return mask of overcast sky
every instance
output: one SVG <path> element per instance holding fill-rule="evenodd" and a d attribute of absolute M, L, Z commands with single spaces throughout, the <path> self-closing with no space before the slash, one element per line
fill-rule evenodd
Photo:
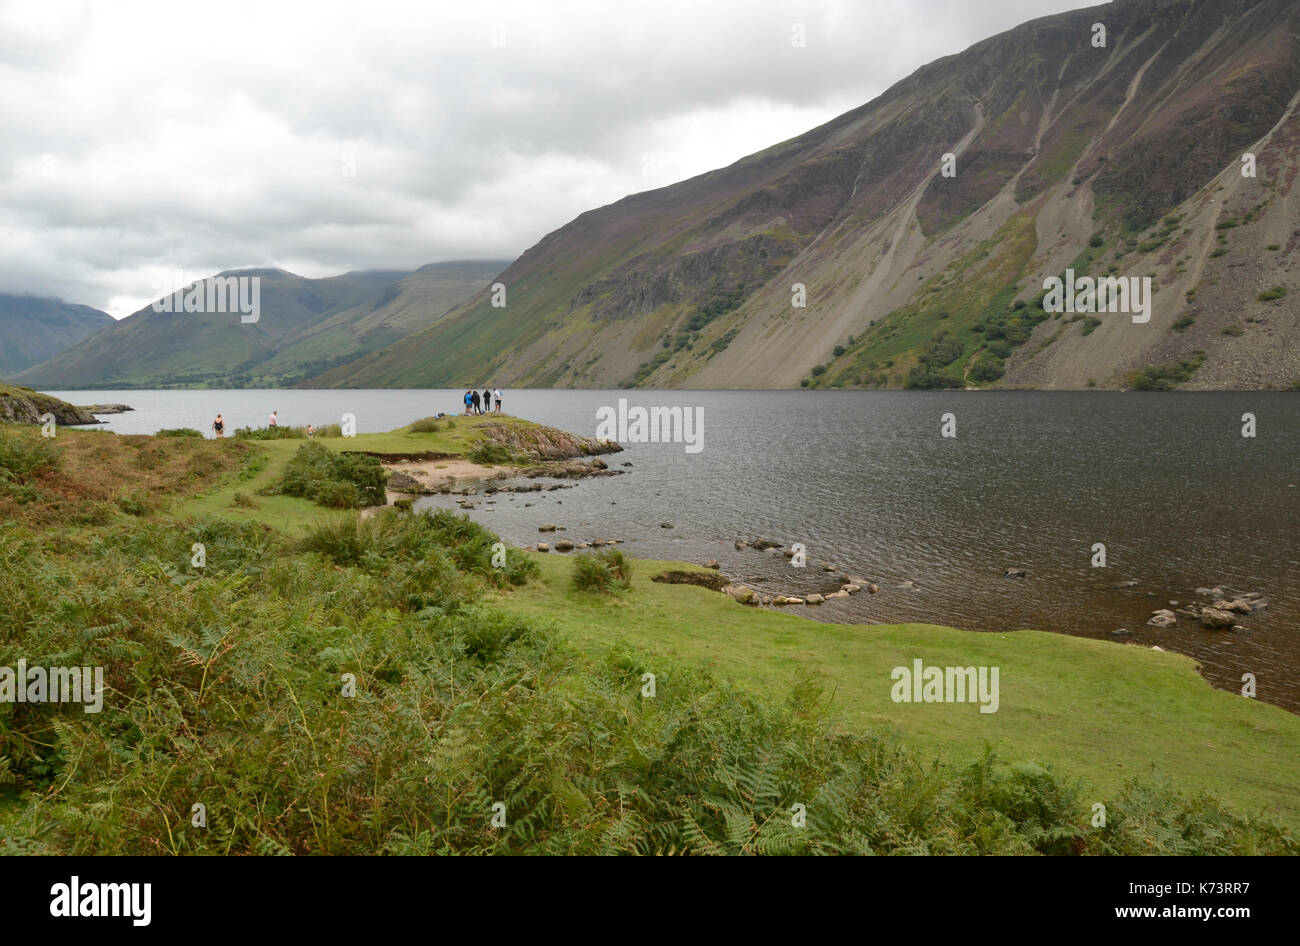
<path fill-rule="evenodd" d="M 582 211 L 730 163 L 864 103 L 923 64 L 1035 17 L 1091 4 L 1083 0 L 710 0 L 588 3 L 432 2 L 79 2 L 0 0 L 0 292 L 53 295 L 125 316 L 151 301 L 158 286 L 231 268 L 271 265 L 312 277 L 369 268 L 410 268 L 450 258 L 513 258 Z"/>

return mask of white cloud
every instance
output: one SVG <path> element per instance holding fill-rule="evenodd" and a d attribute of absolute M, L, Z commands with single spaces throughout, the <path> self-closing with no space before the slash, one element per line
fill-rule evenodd
<path fill-rule="evenodd" d="M 270 264 L 314 276 L 361 268 L 409 268 L 449 258 L 511 258 L 586 209 L 722 166 L 861 105 L 920 65 L 1025 20 L 1071 7 L 1062 0 L 966 0 L 656 2 L 652 4 L 491 2 L 466 8 L 424 3 L 30 2 L 0 4 L 0 291 L 51 294 L 125 315 L 147 303 L 159 271 L 207 271 Z M 802 24 L 808 46 L 791 46 L 793 25 Z"/>

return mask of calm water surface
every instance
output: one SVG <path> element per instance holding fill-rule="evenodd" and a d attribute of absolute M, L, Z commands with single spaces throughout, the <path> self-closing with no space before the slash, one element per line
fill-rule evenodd
<path fill-rule="evenodd" d="M 820 619 L 856 622 L 933 622 L 984 631 L 1032 628 L 1176 650 L 1194 656 L 1213 685 L 1239 690 L 1242 673 L 1256 674 L 1259 698 L 1300 712 L 1300 527 L 1300 395 L 1276 393 L 928 392 L 631 392 L 505 391 L 507 412 L 583 434 L 594 434 L 597 408 L 627 396 L 632 404 L 704 408 L 704 450 L 688 455 L 681 444 L 635 444 L 609 459 L 612 468 L 631 461 L 630 475 L 581 481 L 576 488 L 530 495 L 501 494 L 470 513 L 511 542 L 532 545 L 542 522 L 563 524 L 570 539 L 623 538 L 634 556 L 721 562 L 725 574 L 771 593 L 834 590 L 838 581 L 815 566 L 824 561 L 880 582 L 883 591 L 801 610 Z M 124 401 L 137 411 L 108 418 L 108 430 L 147 434 L 162 427 L 191 426 L 206 431 L 218 409 L 233 427 L 261 423 L 274 408 L 284 424 L 337 422 L 343 412 L 356 414 L 358 432 L 385 431 L 439 410 L 458 410 L 461 391 L 241 391 L 51 392 L 77 403 Z M 1208 631 L 1185 619 L 1169 630 L 1145 626 L 1153 609 L 1195 601 L 1195 586 L 1263 592 L 1271 606 L 1243 620 L 1244 632 Z M 805 543 L 811 567 L 793 570 L 784 558 L 734 548 L 735 538 Z M 1241 416 L 1250 411 L 1258 420 L 1257 438 L 1241 437 Z M 1091 568 L 1092 545 L 1106 544 L 1109 567 Z M 940 416 L 956 415 L 957 438 L 940 437 Z M 1008 566 L 1027 570 L 1024 580 L 1002 577 Z M 435 496 L 423 503 L 453 505 Z"/>

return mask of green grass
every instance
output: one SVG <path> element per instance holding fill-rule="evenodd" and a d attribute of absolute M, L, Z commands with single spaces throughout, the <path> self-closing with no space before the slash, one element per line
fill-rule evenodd
<path fill-rule="evenodd" d="M 1110 793 L 1134 775 L 1164 775 L 1188 791 L 1208 791 L 1243 810 L 1262 809 L 1295 828 L 1300 825 L 1300 719 L 1284 710 L 1213 688 L 1196 672 L 1192 658 L 1140 647 L 1029 630 L 1006 633 L 981 633 L 924 625 L 862 626 L 818 623 L 792 614 L 743 606 L 716 592 L 689 585 L 651 583 L 650 576 L 669 569 L 702 570 L 678 563 L 639 561 L 630 592 L 617 596 L 595 596 L 572 589 L 569 560 L 535 552 L 542 579 L 502 595 L 499 604 L 513 613 L 547 622 L 578 646 L 594 654 L 617 637 L 666 662 L 699 662 L 757 694 L 784 693 L 802 671 L 816 675 L 832 695 L 831 711 L 848 727 L 894 727 L 921 756 L 940 755 L 951 765 L 978 758 L 990 742 L 1002 758 L 1032 759 L 1084 780 L 1085 792 Z M 997 713 L 982 714 L 971 704 L 894 704 L 890 698 L 890 670 L 918 658 L 927 664 L 1000 666 L 1001 705 Z"/>
<path fill-rule="evenodd" d="M 104 664 L 113 697 L 102 718 L 66 708 L 0 710 L 0 851 L 142 853 L 857 851 L 904 853 L 1242 853 L 1295 851 L 1295 841 L 1219 808 L 1300 826 L 1300 717 L 1208 686 L 1187 657 L 1131 646 L 1030 631 L 980 633 L 920 625 L 835 625 L 741 605 L 699 586 L 651 582 L 662 569 L 717 573 L 678 563 L 634 561 L 629 588 L 600 593 L 574 588 L 575 559 L 502 549 L 494 536 L 460 515 L 387 510 L 366 521 L 282 496 L 246 498 L 281 473 L 302 441 L 237 442 L 82 433 L 68 438 L 56 468 L 26 460 L 26 443 L 13 447 L 13 471 L 41 491 L 91 477 L 98 498 L 116 495 L 120 482 L 151 487 L 139 509 L 87 525 L 67 506 L 10 505 L 14 521 L 0 526 L 0 666 L 7 647 L 49 663 Z M 1001 676 L 999 712 L 982 715 L 974 704 L 893 704 L 890 671 L 920 658 L 928 665 L 998 666 Z M 449 431 L 365 435 L 325 443 L 327 449 L 451 445 L 462 456 L 482 437 L 465 418 Z M 818 830 L 792 836 L 769 827 L 791 799 L 815 798 Z M 496 834 L 484 825 L 488 801 L 508 798 L 512 830 Z M 212 831 L 185 829 L 196 790 L 211 804 Z M 1090 831 L 1086 817 L 1097 800 L 1112 812 L 1113 830 Z M 339 700 L 340 673 L 358 676 L 358 698 Z M 208 546 L 207 568 L 189 567 L 193 541 Z M 655 701 L 637 697 L 646 672 L 658 679 Z M 198 472 L 221 485 L 190 499 Z"/>

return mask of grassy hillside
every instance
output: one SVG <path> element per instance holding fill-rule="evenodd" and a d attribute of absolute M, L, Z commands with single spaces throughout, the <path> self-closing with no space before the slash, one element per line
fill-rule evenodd
<path fill-rule="evenodd" d="M 220 275 L 257 275 L 261 280 L 261 315 L 255 323 L 242 323 L 240 313 L 158 313 L 148 307 L 108 327 L 103 333 L 21 373 L 23 382 L 56 388 L 173 387 L 266 387 L 287 386 L 401 338 L 425 326 L 488 283 L 506 264 L 501 261 L 459 261 L 427 265 L 413 274 L 396 271 L 359 271 L 322 279 L 308 279 L 278 270 L 244 270 Z"/>
<path fill-rule="evenodd" d="M 64 431 L 52 442 L 27 429 L 0 426 L 0 595 L 0 664 L 103 666 L 106 688 L 102 714 L 67 705 L 0 703 L 0 849 L 7 853 L 389 853 L 536 852 L 747 853 L 1296 853 L 1299 719 L 1278 709 L 1209 688 L 1186 658 L 1130 646 L 1037 633 L 977 634 L 929 626 L 834 626 L 742 606 L 715 591 L 649 581 L 666 563 L 632 561 L 630 590 L 612 594 L 575 590 L 571 559 L 512 551 L 494 568 L 494 535 L 451 513 L 327 514 L 306 500 L 257 495 L 258 482 L 275 479 L 300 442 L 213 440 Z M 1000 666 L 1000 710 L 988 715 L 967 704 L 893 704 L 889 669 L 917 658 L 939 664 Z M 466 452 L 483 432 L 462 424 L 427 435 L 409 430 L 350 438 L 349 449 Z M 793 830 L 789 809 L 806 804 L 808 826 Z M 249 512 L 233 492 L 278 504 Z M 1107 805 L 1107 827 L 1091 826 L 1094 803 Z M 195 803 L 206 806 L 207 827 L 190 824 Z M 644 673 L 655 674 L 656 695 L 643 697 Z M 498 801 L 507 815 L 502 827 L 490 823 Z M 206 548 L 205 564 L 193 566 L 195 542 Z"/>
<path fill-rule="evenodd" d="M 807 133 L 707 174 L 586 212 L 539 241 L 504 272 L 505 306 L 482 291 L 421 333 L 326 372 L 310 383 L 323 386 L 454 386 L 488 375 L 514 387 L 777 388 L 835 386 L 1131 387 L 1147 369 L 1199 359 L 1200 369 L 1177 383 L 1206 388 L 1288 387 L 1300 380 L 1300 312 L 1276 292 L 1294 293 L 1300 236 L 1300 6 L 1280 0 L 1255 0 L 1234 4 L 1185 0 L 1124 0 L 1036 20 L 924 67 L 869 103 Z M 1136 326 L 1125 312 L 1046 319 L 1033 310 L 1044 282 L 1087 253 L 1098 273 L 1153 280 L 1151 321 Z M 1096 21 L 1107 26 L 1107 45 L 1091 45 Z M 1258 174 L 1243 178 L 1241 157 L 1250 152 Z"/>
<path fill-rule="evenodd" d="M 0 294 L 0 375 L 9 376 L 46 360 L 111 324 L 113 320 L 108 314 L 88 306 L 65 303 L 56 299 Z"/>

